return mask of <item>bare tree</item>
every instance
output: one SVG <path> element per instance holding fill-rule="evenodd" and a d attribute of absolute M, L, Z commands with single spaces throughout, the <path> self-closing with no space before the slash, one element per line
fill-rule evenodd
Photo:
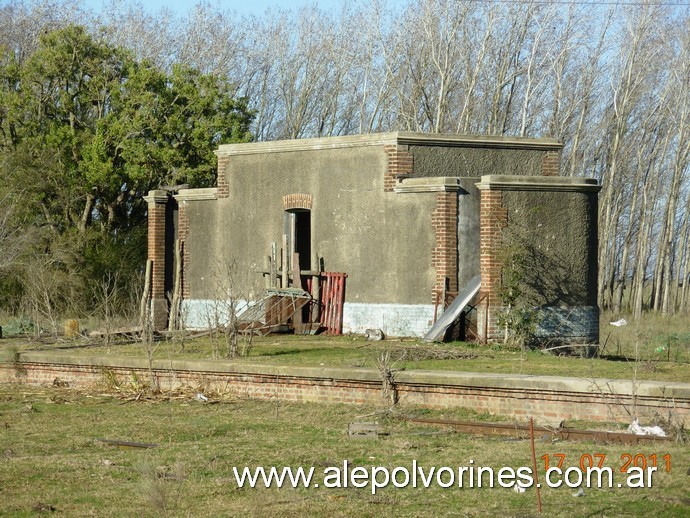
<path fill-rule="evenodd" d="M 601 182 L 599 303 L 602 307 L 641 315 L 646 308 L 669 314 L 679 308 L 690 309 L 690 221 L 684 200 L 690 201 L 689 96 L 690 9 L 661 3 L 604 5 L 590 4 L 553 5 L 536 2 L 460 2 L 456 0 L 410 0 L 395 3 L 384 0 L 343 1 L 331 12 L 307 5 L 269 11 L 261 16 L 242 16 L 203 1 L 181 14 L 164 9 L 154 13 L 129 0 L 114 0 L 99 14 L 90 11 L 84 3 L 17 0 L 0 8 L 0 45 L 21 61 L 31 54 L 42 31 L 79 20 L 94 34 L 166 69 L 178 62 L 231 79 L 237 96 L 245 97 L 256 114 L 252 129 L 256 141 L 400 130 L 559 137 L 564 143 L 562 172 L 569 176 L 597 177 Z"/>
<path fill-rule="evenodd" d="M 17 198 L 10 192 L 0 197 L 0 251 L 0 273 L 5 270 L 13 266 L 25 249 L 26 239 L 26 235 L 16 219 L 16 208 Z"/>

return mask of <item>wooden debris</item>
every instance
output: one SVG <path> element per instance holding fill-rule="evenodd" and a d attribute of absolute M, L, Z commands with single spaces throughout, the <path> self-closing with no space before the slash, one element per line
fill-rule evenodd
<path fill-rule="evenodd" d="M 154 448 L 158 446 L 158 444 L 146 443 L 135 442 L 119 440 L 114 440 L 97 438 L 96 441 L 104 444 L 126 448 L 130 448 L 147 449 Z"/>
<path fill-rule="evenodd" d="M 100 338 L 105 337 L 108 333 L 112 337 L 131 337 L 138 336 L 142 331 L 141 327 L 136 326 L 134 327 L 118 328 L 107 333 L 103 330 L 97 330 L 91 331 L 86 335 L 90 338 Z"/>
<path fill-rule="evenodd" d="M 351 438 L 370 438 L 377 439 L 381 435 L 385 435 L 382 431 L 382 427 L 378 423 L 372 422 L 353 422 L 348 425 L 348 436 Z"/>
<path fill-rule="evenodd" d="M 408 346 L 406 347 L 397 347 L 395 351 L 403 351 L 400 360 L 403 361 L 441 360 L 476 359 L 477 355 L 469 352 L 426 346 Z"/>

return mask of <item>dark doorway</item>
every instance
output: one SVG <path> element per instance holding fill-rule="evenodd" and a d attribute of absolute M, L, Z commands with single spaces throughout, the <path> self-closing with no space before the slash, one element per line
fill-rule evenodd
<path fill-rule="evenodd" d="M 293 252 L 299 254 L 300 270 L 311 270 L 311 212 L 306 210 L 293 213 L 294 219 L 294 243 Z M 304 278 L 303 283 L 304 286 Z"/>
<path fill-rule="evenodd" d="M 311 214 L 309 210 L 299 209 L 295 209 L 285 212 L 285 232 L 288 241 L 287 246 L 289 254 L 288 261 L 291 272 L 298 265 L 300 270 L 311 270 Z M 292 264 L 292 256 L 293 252 L 299 254 L 299 265 Z M 306 290 L 306 280 L 309 276 L 302 276 L 302 286 Z"/>
<path fill-rule="evenodd" d="M 312 249 L 311 246 L 311 211 L 304 209 L 295 209 L 286 212 L 285 225 L 285 230 L 288 241 L 288 249 L 290 252 L 288 261 L 291 270 L 298 266 L 300 271 L 308 271 L 312 269 L 311 260 Z M 312 294 L 312 275 L 300 275 L 301 288 Z M 302 322 L 310 322 L 311 309 L 312 305 L 308 304 L 302 310 Z M 293 258 L 292 253 L 299 253 L 299 265 L 292 264 Z"/>

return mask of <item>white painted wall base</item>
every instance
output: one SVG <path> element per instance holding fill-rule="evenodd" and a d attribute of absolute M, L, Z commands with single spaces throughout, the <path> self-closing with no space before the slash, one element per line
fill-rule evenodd
<path fill-rule="evenodd" d="M 433 324 L 434 305 L 392 304 L 381 304 L 351 303 L 345 302 L 343 316 L 343 333 L 363 334 L 366 329 L 381 329 L 386 336 L 411 337 L 423 337 Z"/>
<path fill-rule="evenodd" d="M 381 329 L 386 336 L 407 337 L 423 337 L 432 325 L 434 310 L 434 305 L 388 304 L 346 303 L 343 312 L 343 333 L 363 334 L 368 329 Z M 216 321 L 222 324 L 227 321 L 227 305 L 217 301 L 200 299 L 184 300 L 182 306 L 182 318 L 187 329 L 194 330 L 207 329 Z M 238 310 L 243 310 L 247 305 L 247 301 L 241 301 L 238 305 Z"/>
<path fill-rule="evenodd" d="M 228 312 L 230 305 L 222 301 L 201 299 L 194 299 L 190 300 L 183 300 L 181 307 L 181 318 L 187 330 L 197 330 L 208 329 L 217 324 L 225 325 L 228 320 Z M 239 315 L 243 311 L 252 303 L 242 300 L 236 301 L 236 313 Z"/>

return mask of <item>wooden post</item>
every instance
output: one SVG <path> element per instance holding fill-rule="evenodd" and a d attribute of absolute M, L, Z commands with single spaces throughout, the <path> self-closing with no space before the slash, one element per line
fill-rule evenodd
<path fill-rule="evenodd" d="M 271 288 L 277 288 L 277 246 L 276 242 L 271 242 L 271 257 L 270 274 L 270 278 Z"/>
<path fill-rule="evenodd" d="M 139 327 L 143 330 L 145 325 L 148 314 L 148 308 L 150 297 L 150 293 L 151 279 L 153 260 L 147 260 L 145 274 L 145 279 L 144 288 L 141 299 L 140 308 L 140 314 Z"/>
<path fill-rule="evenodd" d="M 433 324 L 435 324 L 437 320 L 439 302 L 439 298 L 440 296 L 437 290 L 434 293 L 435 297 L 434 312 L 433 320 Z"/>
<path fill-rule="evenodd" d="M 292 282 L 293 287 L 303 289 L 301 278 L 299 255 L 298 253 L 292 253 L 292 275 L 293 279 Z M 294 314 L 292 318 L 295 331 L 296 334 L 302 334 L 303 330 L 303 322 L 302 309 L 298 309 Z"/>
<path fill-rule="evenodd" d="M 316 271 L 316 275 L 312 277 L 312 294 L 311 323 L 319 322 L 320 291 L 320 273 L 321 275 L 319 256 L 315 253 L 312 262 L 312 269 Z"/>
<path fill-rule="evenodd" d="M 288 260 L 287 239 L 287 235 L 283 233 L 282 240 L 282 252 L 281 250 L 282 258 L 282 269 L 281 288 L 286 289 L 288 286 Z"/>
<path fill-rule="evenodd" d="M 175 266 L 173 290 L 169 320 L 169 330 L 172 331 L 178 328 L 178 322 L 181 291 L 182 263 L 182 243 L 178 238 L 175 242 Z"/>
<path fill-rule="evenodd" d="M 300 267 L 299 262 L 299 253 L 292 253 L 292 276 L 293 278 L 292 283 L 293 287 L 304 289 L 302 284 Z"/>

